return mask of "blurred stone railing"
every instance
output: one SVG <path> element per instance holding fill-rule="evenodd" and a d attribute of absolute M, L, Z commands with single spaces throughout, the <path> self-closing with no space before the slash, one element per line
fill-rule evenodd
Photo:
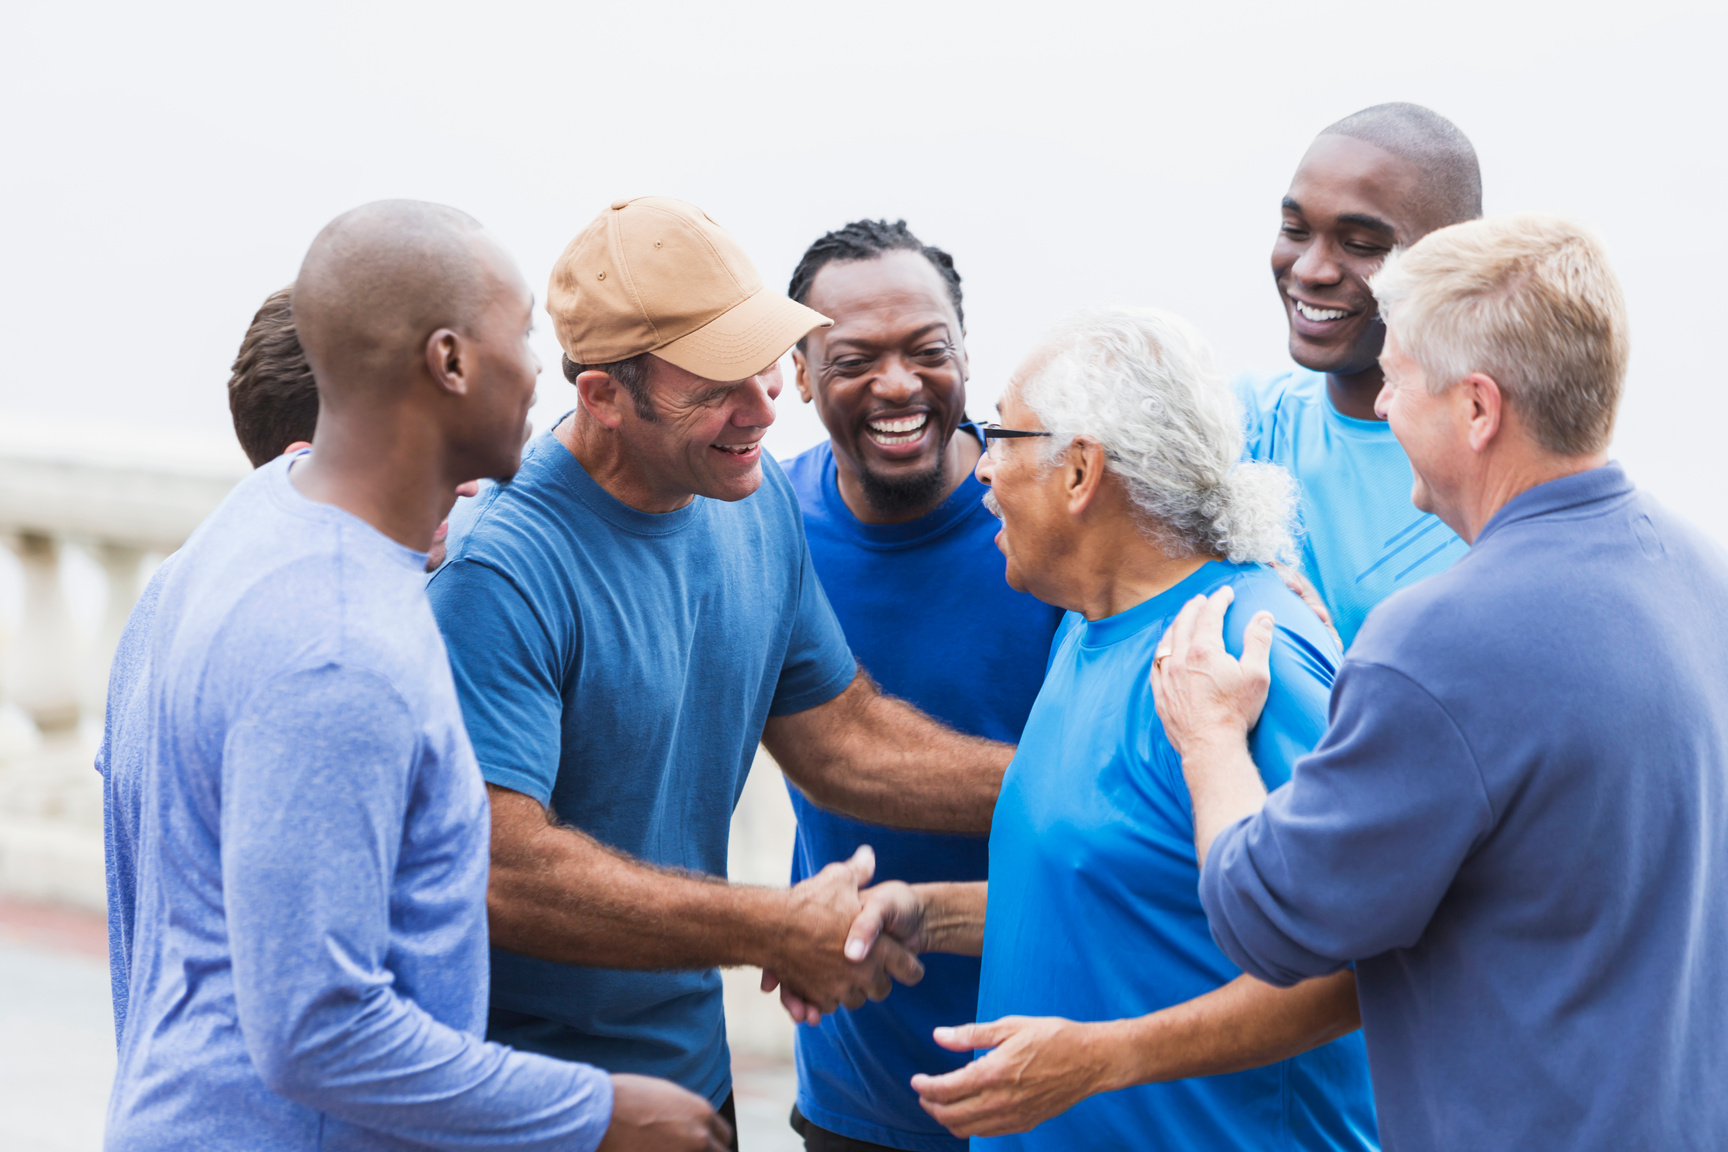
<path fill-rule="evenodd" d="M 249 469 L 233 443 L 58 426 L 0 415 L 0 540 L 15 561 L 14 582 L 22 607 L 11 626 L 0 619 L 0 895 L 102 910 L 105 902 L 101 783 L 92 766 L 105 706 L 107 675 L 115 647 L 144 580 L 160 558 L 178 547 Z M 788 878 L 793 821 L 780 774 L 765 752 L 760 752 L 733 822 L 730 873 L 736 881 L 783 886 Z M 756 991 L 756 972 L 726 972 L 729 1029 L 735 1050 L 762 1059 L 790 1055 L 790 1026 L 771 999 Z M 82 573 L 84 596 L 68 595 Z"/>

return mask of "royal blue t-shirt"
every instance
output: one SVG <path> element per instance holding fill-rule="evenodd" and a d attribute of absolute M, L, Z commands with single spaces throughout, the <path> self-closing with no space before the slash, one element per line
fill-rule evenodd
<path fill-rule="evenodd" d="M 798 712 L 829 701 L 850 685 L 857 667 L 813 569 L 796 498 L 776 463 L 766 458 L 759 490 L 736 503 L 697 497 L 682 509 L 658 515 L 635 510 L 605 492 L 550 432 L 533 440 L 512 483 L 491 486 L 452 515 L 448 560 L 427 586 L 450 656 L 464 716 L 485 780 L 549 804 L 561 821 L 652 865 L 725 876 L 731 817 L 768 716 Z M 490 1037 L 529 1050 L 674 1081 L 719 1104 L 730 1089 L 719 970 L 631 971 L 559 964 L 493 948 Z"/>
<path fill-rule="evenodd" d="M 986 1021 L 1013 1014 L 1099 1021 L 1142 1016 L 1215 990 L 1241 974 L 1214 942 L 1199 899 L 1190 798 L 1180 763 L 1156 714 L 1149 676 L 1156 644 L 1185 602 L 1229 584 L 1237 596 L 1225 619 L 1226 646 L 1239 656 L 1245 624 L 1262 608 L 1276 615 L 1270 693 L 1249 745 L 1268 788 L 1277 789 L 1325 731 L 1329 691 L 1340 653 L 1317 619 L 1267 568 L 1211 561 L 1180 583 L 1132 609 L 1095 622 L 1070 615 L 1051 653 L 1049 670 L 1003 784 L 990 837 L 990 878 L 978 1019 Z M 1167 1152 L 1216 1152 L 1221 1149 L 1374 1149 L 1375 1123 L 1365 1048 L 1358 1032 L 1283 1062 L 1233 1074 L 1146 1085 L 1092 1097 L 1025 1134 L 974 1141 L 974 1148 L 1042 1150 L 1158 1148 Z"/>
<path fill-rule="evenodd" d="M 981 505 L 986 488 L 970 475 L 936 510 L 910 523 L 866 525 L 849 512 L 838 490 L 832 449 L 826 441 L 789 462 L 786 473 L 798 495 L 814 564 L 854 653 L 886 693 L 903 698 L 960 732 L 1015 743 L 1041 683 L 1050 643 L 1062 612 L 1006 585 L 1003 558 L 993 541 L 1001 523 Z M 914 987 L 896 986 L 888 1000 L 830 1014 L 816 1027 L 800 1026 L 796 1035 L 800 1112 L 820 1128 L 871 1143 L 924 1152 L 948 1152 L 965 1147 L 922 1109 L 908 1082 L 916 1072 L 949 1072 L 969 1060 L 934 1044 L 932 1029 L 973 1020 L 977 1004 L 979 959 L 929 953 L 924 980 Z M 861 822 L 820 809 L 788 783 L 798 822 L 792 877 L 795 883 L 868 843 L 877 852 L 876 880 L 965 881 L 986 879 L 989 847 L 985 838 L 895 830 Z"/>
<path fill-rule="evenodd" d="M 1407 456 L 1386 421 L 1355 419 L 1339 413 L 1328 399 L 1325 374 L 1297 368 L 1269 378 L 1242 378 L 1235 387 L 1246 409 L 1247 457 L 1281 465 L 1297 480 L 1300 494 L 1300 565 L 1328 608 L 1345 646 L 1349 648 L 1370 609 L 1395 591 L 1448 568 L 1466 552 L 1468 546 L 1436 516 L 1418 511 L 1411 503 L 1413 475 Z"/>

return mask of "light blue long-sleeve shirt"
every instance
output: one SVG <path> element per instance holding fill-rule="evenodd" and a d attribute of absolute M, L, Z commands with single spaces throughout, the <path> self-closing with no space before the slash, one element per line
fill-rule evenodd
<path fill-rule="evenodd" d="M 482 1039 L 489 981 L 486 912 L 489 816 L 485 791 L 462 722 L 443 646 L 423 593 L 423 558 L 339 509 L 304 499 L 290 483 L 286 458 L 247 478 L 189 541 L 157 589 L 154 612 L 115 696 L 125 710 L 110 722 L 109 789 L 137 812 L 120 823 L 134 868 L 133 916 L 122 978 L 127 999 L 106 1141 L 113 1150 L 486 1148 L 593 1149 L 610 1119 L 611 1081 L 596 1068 L 515 1052 Z"/>
<path fill-rule="evenodd" d="M 1401 1152 L 1529 1150 L 1715 1152 L 1728 1147 L 1728 560 L 1719 548 L 1637 491 L 1616 465 L 1537 485 L 1504 505 L 1456 566 L 1388 599 L 1370 615 L 1338 674 L 1327 735 L 1258 814 L 1221 832 L 1206 859 L 1199 892 L 1217 943 L 1247 973 L 1283 985 L 1354 963 L 1384 1147 Z"/>

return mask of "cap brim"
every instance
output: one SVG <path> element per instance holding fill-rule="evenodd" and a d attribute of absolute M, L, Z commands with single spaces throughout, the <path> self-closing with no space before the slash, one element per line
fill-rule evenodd
<path fill-rule="evenodd" d="M 763 288 L 697 330 L 650 351 L 678 367 L 707 379 L 721 381 L 742 380 L 767 370 L 799 340 L 813 329 L 831 327 L 833 320 L 778 293 Z"/>

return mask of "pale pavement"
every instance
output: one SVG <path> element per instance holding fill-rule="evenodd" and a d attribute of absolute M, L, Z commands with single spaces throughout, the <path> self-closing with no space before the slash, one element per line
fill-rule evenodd
<path fill-rule="evenodd" d="M 0 900 L 0 1150 L 7 1152 L 94 1152 L 102 1147 L 103 1115 L 114 1068 L 114 1038 L 102 919 L 90 912 L 69 911 Z M 742 1152 L 798 1152 L 803 1144 L 786 1124 L 796 1086 L 791 1065 L 781 1061 L 741 1058 L 734 1070 Z"/>

